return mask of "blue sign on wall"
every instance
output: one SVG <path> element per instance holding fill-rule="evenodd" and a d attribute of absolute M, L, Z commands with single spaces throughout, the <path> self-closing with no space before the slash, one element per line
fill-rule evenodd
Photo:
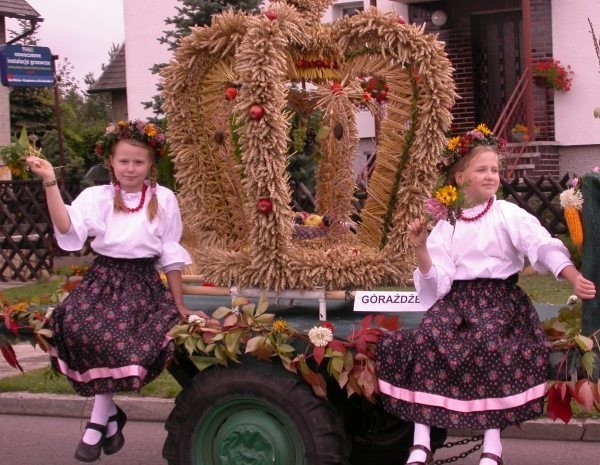
<path fill-rule="evenodd" d="M 1 81 L 4 86 L 13 87 L 50 87 L 54 85 L 53 61 L 51 52 L 48 47 L 44 47 L 17 45 L 6 45 L 0 48 L 0 71 Z"/>

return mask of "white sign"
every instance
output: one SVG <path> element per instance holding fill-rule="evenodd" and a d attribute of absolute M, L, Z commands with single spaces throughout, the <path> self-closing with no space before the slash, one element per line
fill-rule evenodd
<path fill-rule="evenodd" d="M 423 312 L 427 310 L 420 302 L 417 292 L 380 291 L 356 291 L 354 301 L 354 311 L 359 312 Z"/>

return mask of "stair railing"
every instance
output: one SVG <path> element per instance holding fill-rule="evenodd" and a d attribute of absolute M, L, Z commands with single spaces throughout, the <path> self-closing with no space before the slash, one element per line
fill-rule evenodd
<path fill-rule="evenodd" d="M 518 109 L 527 103 L 524 98 L 527 89 L 527 85 L 532 78 L 531 68 L 527 67 L 523 72 L 493 128 L 493 133 L 508 140 L 511 136 L 509 127 L 513 126 L 515 115 Z M 511 179 L 527 147 L 528 141 L 533 139 L 535 125 L 533 121 L 527 121 L 527 126 L 529 133 L 527 137 L 512 151 L 515 155 L 506 170 L 505 175 L 505 179 Z"/>

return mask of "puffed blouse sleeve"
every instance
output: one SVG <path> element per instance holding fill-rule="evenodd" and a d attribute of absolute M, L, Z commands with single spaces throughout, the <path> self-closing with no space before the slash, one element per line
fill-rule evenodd
<path fill-rule="evenodd" d="M 448 246 L 452 232 L 452 227 L 447 221 L 439 221 L 434 227 L 427 239 L 427 249 L 433 265 L 427 274 L 423 274 L 417 267 L 413 274 L 414 283 L 421 302 L 427 309 L 436 302 L 436 301 L 448 293 L 451 287 L 456 268 L 449 251 Z"/>
<path fill-rule="evenodd" d="M 553 238 L 550 234 L 540 223 L 538 219 L 521 208 L 509 202 L 502 202 L 505 224 L 516 226 L 507 228 L 511 241 L 517 250 L 526 255 L 532 267 L 536 272 L 543 273 L 549 271 L 558 279 L 560 273 L 565 266 L 572 264 L 568 250 L 559 238 Z"/>
<path fill-rule="evenodd" d="M 179 208 L 175 195 L 169 189 L 161 189 L 163 200 L 160 204 L 160 222 L 162 246 L 162 252 L 158 258 L 157 267 L 160 270 L 165 270 L 180 269 L 185 265 L 193 263 L 189 254 L 180 243 L 183 227 Z"/>
<path fill-rule="evenodd" d="M 89 236 L 94 236 L 100 231 L 104 229 L 102 224 L 104 216 L 103 211 L 107 205 L 112 207 L 106 186 L 95 186 L 83 190 L 73 201 L 71 205 L 65 205 L 70 218 L 71 226 L 67 233 L 62 234 L 54 228 L 57 243 L 60 248 L 67 251 L 76 251 L 81 249 Z"/>

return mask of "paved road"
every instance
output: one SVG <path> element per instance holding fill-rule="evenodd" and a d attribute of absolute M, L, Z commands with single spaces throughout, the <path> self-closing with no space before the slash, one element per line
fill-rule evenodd
<path fill-rule="evenodd" d="M 85 420 L 69 418 L 60 418 L 29 416 L 0 415 L 0 435 L 2 447 L 1 464 L 6 465 L 71 465 L 80 464 L 72 456 L 85 424 Z M 596 464 L 600 453 L 597 442 L 528 440 L 508 438 L 504 440 L 504 460 L 507 465 L 547 465 Z M 166 435 L 162 422 L 133 422 L 128 423 L 124 431 L 126 435 L 126 444 L 123 450 L 114 456 L 103 457 L 100 463 L 104 465 L 166 465 L 166 461 L 162 458 L 162 448 Z M 478 465 L 479 454 L 474 454 L 455 463 L 462 465 Z M 444 450 L 436 454 L 436 459 L 449 458 L 455 450 Z"/>
<path fill-rule="evenodd" d="M 28 416 L 0 415 L 0 442 L 2 449 L 0 462 L 5 465 L 82 465 L 72 456 L 85 426 L 85 420 L 69 418 L 60 418 Z M 150 422 L 129 422 L 124 429 L 126 436 L 126 444 L 121 452 L 112 456 L 103 456 L 100 463 L 104 465 L 166 465 L 166 461 L 162 457 L 162 446 L 166 437 L 166 433 L 162 423 Z"/>

